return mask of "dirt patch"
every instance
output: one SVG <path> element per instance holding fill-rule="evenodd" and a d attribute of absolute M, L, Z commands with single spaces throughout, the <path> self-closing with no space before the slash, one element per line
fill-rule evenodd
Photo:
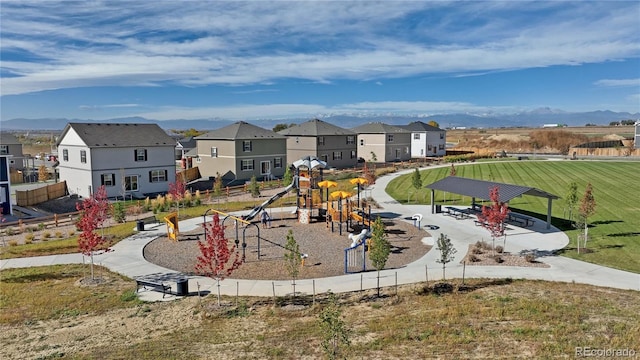
<path fill-rule="evenodd" d="M 548 268 L 550 265 L 535 260 L 535 257 L 529 257 L 525 255 L 514 254 L 502 251 L 496 246 L 497 250 L 492 249 L 491 246 L 486 243 L 482 244 L 477 243 L 469 245 L 467 254 L 466 254 L 461 263 L 466 261 L 466 265 L 481 266 L 506 266 L 529 267 L 537 267 Z"/>

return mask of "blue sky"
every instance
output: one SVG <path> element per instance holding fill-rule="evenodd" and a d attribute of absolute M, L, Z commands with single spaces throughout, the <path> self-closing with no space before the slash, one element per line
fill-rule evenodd
<path fill-rule="evenodd" d="M 1 119 L 26 118 L 104 119 L 137 115 L 152 119 L 214 119 L 308 118 L 330 114 L 384 114 L 511 113 L 546 107 L 575 112 L 601 110 L 640 112 L 640 1 L 582 1 L 570 2 L 474 1 L 464 2 L 426 1 L 399 2 L 337 1 L 313 2 L 103 1 L 77 2 L 33 1 L 1 1 L 1 52 Z"/>

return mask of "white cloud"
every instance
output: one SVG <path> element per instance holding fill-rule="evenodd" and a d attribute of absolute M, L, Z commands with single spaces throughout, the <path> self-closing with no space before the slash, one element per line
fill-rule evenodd
<path fill-rule="evenodd" d="M 595 82 L 595 85 L 606 87 L 621 87 L 634 86 L 639 87 L 640 85 L 640 78 L 636 78 L 634 79 L 605 79 L 599 80 Z"/>
<path fill-rule="evenodd" d="M 168 84 L 187 86 L 259 84 L 294 78 L 326 83 L 342 80 L 380 80 L 429 74 L 483 73 L 515 69 L 600 62 L 640 56 L 640 44 L 637 40 L 639 3 L 577 2 L 471 2 L 464 5 L 444 2 L 215 2 L 181 2 L 146 3 L 97 2 L 81 3 L 56 2 L 2 3 L 3 20 L 0 24 L 3 35 L 3 73 L 9 75 L 3 79 L 2 96 L 55 89 L 98 86 L 161 86 Z"/>

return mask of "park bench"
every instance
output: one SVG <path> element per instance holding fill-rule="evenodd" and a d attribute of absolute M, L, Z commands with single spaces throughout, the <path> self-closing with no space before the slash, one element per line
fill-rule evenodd
<path fill-rule="evenodd" d="M 136 281 L 137 287 L 136 292 L 138 292 L 139 288 L 142 287 L 146 289 L 149 288 L 154 289 L 160 291 L 162 291 L 163 295 L 163 299 L 167 293 L 171 294 L 171 286 L 164 284 L 161 282 L 156 282 L 148 280 L 140 279 L 136 279 Z"/>
<path fill-rule="evenodd" d="M 137 230 L 139 231 L 143 231 L 145 225 L 156 224 L 158 225 L 162 223 L 153 215 L 148 217 L 136 220 L 137 226 Z"/>

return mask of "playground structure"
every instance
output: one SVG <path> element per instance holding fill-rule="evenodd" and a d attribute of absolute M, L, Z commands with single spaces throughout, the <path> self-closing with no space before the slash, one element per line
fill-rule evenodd
<path fill-rule="evenodd" d="M 371 226 L 371 214 L 370 216 L 371 209 L 369 205 L 366 210 L 357 206 L 357 202 L 349 200 L 347 196 L 347 199 L 343 205 L 341 198 L 337 202 L 337 207 L 335 206 L 334 201 L 328 202 L 327 205 L 326 215 L 327 227 L 331 227 L 331 232 L 335 231 L 335 226 L 337 225 L 340 235 L 342 235 L 342 224 L 346 223 L 346 229 L 352 228 L 354 223 L 356 224 L 360 224 L 369 230 Z"/>

